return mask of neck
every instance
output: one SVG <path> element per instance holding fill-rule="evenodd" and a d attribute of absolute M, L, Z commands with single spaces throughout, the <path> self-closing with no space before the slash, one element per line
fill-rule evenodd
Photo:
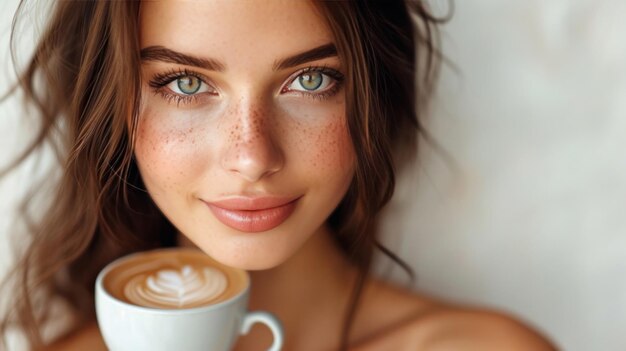
<path fill-rule="evenodd" d="M 249 272 L 252 280 L 251 301 L 251 307 L 270 308 L 278 310 L 287 309 L 292 311 L 301 309 L 307 306 L 287 306 L 291 302 L 314 301 L 331 296 L 338 297 L 346 291 L 350 291 L 356 271 L 355 267 L 346 259 L 333 240 L 331 231 L 327 227 L 322 227 L 291 257 L 287 261 L 276 267 L 266 270 Z"/>
<path fill-rule="evenodd" d="M 284 326 L 287 345 L 288 349 L 331 349 L 338 344 L 342 329 L 346 310 L 349 303 L 357 271 L 337 246 L 332 237 L 332 233 L 327 227 L 322 227 L 306 242 L 302 248 L 287 261 L 277 267 L 267 270 L 250 272 L 252 284 L 249 309 L 270 311 L 280 318 Z M 319 340 L 319 335 L 324 335 L 326 340 Z"/>
<path fill-rule="evenodd" d="M 310 349 L 312 345 L 320 345 L 312 349 L 324 349 L 324 345 L 337 345 L 343 325 L 344 317 L 349 304 L 357 273 L 357 268 L 351 264 L 339 248 L 332 237 L 333 234 L 329 228 L 322 226 L 297 252 L 286 261 L 278 266 L 267 270 L 249 271 L 251 282 L 250 300 L 248 310 L 261 310 L 271 312 L 281 320 L 285 332 L 286 348 L 302 350 Z M 260 327 L 255 336 L 250 335 L 250 343 L 258 345 L 259 339 L 272 340 L 267 331 Z M 325 335 L 326 340 L 319 340 L 319 335 Z M 237 349 L 248 349 L 244 347 Z"/>

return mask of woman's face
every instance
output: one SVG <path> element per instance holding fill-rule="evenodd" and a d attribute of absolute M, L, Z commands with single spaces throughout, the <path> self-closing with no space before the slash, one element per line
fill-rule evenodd
<path fill-rule="evenodd" d="M 299 249 L 308 238 L 322 230 L 327 217 L 336 207 L 346 192 L 354 173 L 354 154 L 346 125 L 345 96 L 342 80 L 344 70 L 335 52 L 333 35 L 315 5 L 306 1 L 220 1 L 152 1 L 142 3 L 140 17 L 141 73 L 143 82 L 142 103 L 135 149 L 135 154 L 142 177 L 151 197 L 166 216 L 184 235 L 208 254 L 228 265 L 248 269 L 267 269 L 282 263 Z"/>

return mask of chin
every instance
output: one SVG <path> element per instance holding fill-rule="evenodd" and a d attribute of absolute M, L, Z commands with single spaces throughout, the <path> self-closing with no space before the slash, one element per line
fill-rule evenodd
<path fill-rule="evenodd" d="M 200 249 L 217 261 L 228 266 L 249 271 L 269 270 L 278 266 L 285 262 L 290 257 L 287 255 L 283 255 L 282 250 L 276 250 L 276 248 L 269 250 L 253 250 L 253 251 L 242 249 L 234 249 L 230 250 L 213 246 L 211 247 L 204 248 L 200 245 Z"/>

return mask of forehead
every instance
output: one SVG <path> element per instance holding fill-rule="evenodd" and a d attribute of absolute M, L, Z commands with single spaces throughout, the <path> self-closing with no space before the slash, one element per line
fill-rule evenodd
<path fill-rule="evenodd" d="M 321 12 L 312 1 L 300 0 L 183 0 L 142 1 L 140 13 L 140 47 L 159 45 L 182 52 L 210 57 L 226 63 L 226 67 L 249 64 L 252 59 L 256 62 L 274 62 L 277 57 L 281 57 L 333 42 L 332 34 Z"/>

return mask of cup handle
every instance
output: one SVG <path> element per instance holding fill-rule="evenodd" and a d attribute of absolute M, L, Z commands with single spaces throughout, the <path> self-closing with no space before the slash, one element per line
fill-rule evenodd
<path fill-rule="evenodd" d="M 258 322 L 262 323 L 268 326 L 271 331 L 273 335 L 273 343 L 267 351 L 280 351 L 282 347 L 283 343 L 283 330 L 281 322 L 272 314 L 267 312 L 259 311 L 252 312 L 248 312 L 245 316 L 243 321 L 241 330 L 241 334 L 247 334 L 252 326 L 253 325 Z"/>

